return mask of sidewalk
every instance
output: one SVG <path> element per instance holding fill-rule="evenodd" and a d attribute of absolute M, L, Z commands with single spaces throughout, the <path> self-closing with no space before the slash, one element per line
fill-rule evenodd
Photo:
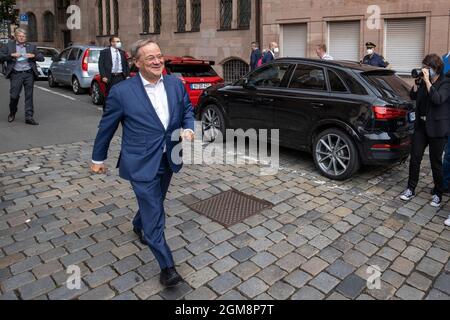
<path fill-rule="evenodd" d="M 92 176 L 88 170 L 93 142 L 81 142 L 73 144 L 44 147 L 0 155 L 0 299 L 282 299 L 450 299 L 450 230 L 443 223 L 450 210 L 446 198 L 443 210 L 437 211 L 428 205 L 432 181 L 428 160 L 424 164 L 417 197 L 407 204 L 396 199 L 406 185 L 408 164 L 388 168 L 365 169 L 353 179 L 344 183 L 337 183 L 321 178 L 314 169 L 311 158 L 304 154 L 282 150 L 282 170 L 275 176 L 259 177 L 257 166 L 187 166 L 173 180 L 167 203 L 167 236 L 180 272 L 187 282 L 173 290 L 163 289 L 159 283 L 159 270 L 151 251 L 138 242 L 130 223 L 137 209 L 137 203 L 128 182 L 120 180 L 115 169 L 116 157 L 108 161 L 110 171 L 107 176 Z M 275 206 L 227 229 L 192 210 L 187 206 L 233 188 L 271 203 Z M 66 270 L 71 264 L 81 267 L 82 290 L 70 290 L 64 285 L 68 277 Z M 369 290 L 366 283 L 379 267 L 381 273 L 380 289 Z M 119 143 L 115 138 L 110 155 L 118 155 Z"/>

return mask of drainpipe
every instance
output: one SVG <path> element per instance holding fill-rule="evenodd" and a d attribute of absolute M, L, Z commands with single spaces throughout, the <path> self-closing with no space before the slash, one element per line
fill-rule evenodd
<path fill-rule="evenodd" d="M 255 12 L 256 16 L 255 20 L 256 28 L 255 26 L 256 31 L 255 39 L 259 44 L 261 48 L 263 46 L 261 34 L 262 8 L 262 0 L 256 0 L 256 4 Z"/>

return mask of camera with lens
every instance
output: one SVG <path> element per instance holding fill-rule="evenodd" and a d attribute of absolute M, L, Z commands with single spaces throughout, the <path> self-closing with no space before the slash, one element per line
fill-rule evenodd
<path fill-rule="evenodd" d="M 419 69 L 413 69 L 411 73 L 412 78 L 416 79 L 421 78 L 422 78 L 424 74 L 423 73 L 422 69 L 418 68 Z"/>

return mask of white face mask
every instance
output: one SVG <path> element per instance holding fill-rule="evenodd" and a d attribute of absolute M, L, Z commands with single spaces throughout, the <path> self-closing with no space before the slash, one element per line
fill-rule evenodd
<path fill-rule="evenodd" d="M 367 52 L 370 56 L 371 55 L 374 53 L 374 50 L 372 49 L 368 49 Z"/>
<path fill-rule="evenodd" d="M 122 47 L 122 43 L 120 42 L 116 42 L 115 47 L 117 49 L 121 49 Z"/>
<path fill-rule="evenodd" d="M 279 54 L 279 48 L 275 48 L 274 47 L 273 52 L 277 54 L 278 52 Z"/>

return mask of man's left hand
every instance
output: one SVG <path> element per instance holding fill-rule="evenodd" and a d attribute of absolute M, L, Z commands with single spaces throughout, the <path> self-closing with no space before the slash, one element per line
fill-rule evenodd
<path fill-rule="evenodd" d="M 423 68 L 422 70 L 423 74 L 423 78 L 426 82 L 429 81 L 430 75 L 429 69 L 427 68 Z"/>
<path fill-rule="evenodd" d="M 28 59 L 32 59 L 35 58 L 35 55 L 31 53 L 27 53 L 26 56 Z"/>
<path fill-rule="evenodd" d="M 182 134 L 182 139 L 185 141 L 189 142 L 193 142 L 195 139 L 195 134 L 190 130 L 184 130 Z"/>

